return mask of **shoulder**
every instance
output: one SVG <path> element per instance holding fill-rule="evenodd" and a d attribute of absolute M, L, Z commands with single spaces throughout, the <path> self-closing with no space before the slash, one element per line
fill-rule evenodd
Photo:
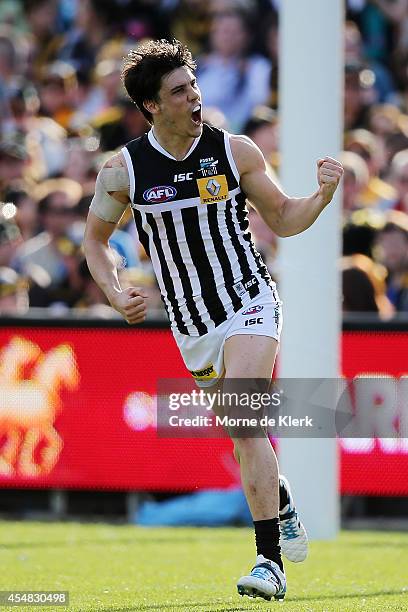
<path fill-rule="evenodd" d="M 224 141 L 224 138 L 225 130 L 224 130 L 204 121 L 203 126 L 203 134 L 204 138 L 210 138 L 222 141 Z"/>
<path fill-rule="evenodd" d="M 116 168 L 125 167 L 126 169 L 126 162 L 123 153 L 120 151 L 111 157 L 103 164 L 102 168 Z"/>
<path fill-rule="evenodd" d="M 246 172 L 260 168 L 265 168 L 265 161 L 262 153 L 256 144 L 246 135 L 234 135 L 230 134 L 229 136 L 232 155 L 237 166 L 239 173 L 242 174 Z"/>
<path fill-rule="evenodd" d="M 97 180 L 97 185 L 100 185 L 102 189 L 108 193 L 128 191 L 130 183 L 129 175 L 126 161 L 122 152 L 118 152 L 108 159 L 103 165 L 99 172 Z"/>

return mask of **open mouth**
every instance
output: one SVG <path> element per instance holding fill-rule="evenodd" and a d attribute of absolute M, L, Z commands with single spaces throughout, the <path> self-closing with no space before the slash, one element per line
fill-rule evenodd
<path fill-rule="evenodd" d="M 202 121 L 202 109 L 201 104 L 197 104 L 194 108 L 192 112 L 192 120 L 194 124 L 198 126 L 201 125 Z"/>

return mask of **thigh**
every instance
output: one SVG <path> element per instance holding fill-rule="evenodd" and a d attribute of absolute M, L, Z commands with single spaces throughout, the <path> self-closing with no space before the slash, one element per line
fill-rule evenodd
<path fill-rule="evenodd" d="M 278 348 L 278 341 L 269 336 L 242 334 L 236 334 L 226 339 L 224 346 L 224 359 L 225 373 L 223 379 L 217 382 L 217 390 L 221 391 L 221 401 L 213 410 L 217 415 L 243 419 L 264 416 L 265 408 L 258 409 L 254 413 L 247 403 L 231 404 L 227 401 L 231 394 L 241 397 L 248 395 L 257 400 L 260 394 L 269 393 L 273 369 Z M 249 439 L 266 436 L 266 430 L 259 424 L 255 427 L 248 427 L 239 425 L 226 428 L 232 439 Z"/>
<path fill-rule="evenodd" d="M 278 349 L 278 343 L 276 339 L 268 336 L 243 334 L 241 335 L 237 334 L 230 337 L 225 341 L 224 348 L 224 356 L 225 378 L 256 378 L 271 379 L 277 353 Z"/>

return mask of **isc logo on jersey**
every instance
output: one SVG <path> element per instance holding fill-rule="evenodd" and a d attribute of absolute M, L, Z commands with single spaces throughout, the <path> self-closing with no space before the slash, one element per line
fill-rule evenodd
<path fill-rule="evenodd" d="M 177 190 L 172 186 L 156 186 L 146 190 L 143 194 L 143 199 L 150 203 L 163 203 L 168 201 L 174 198 L 177 194 Z"/>

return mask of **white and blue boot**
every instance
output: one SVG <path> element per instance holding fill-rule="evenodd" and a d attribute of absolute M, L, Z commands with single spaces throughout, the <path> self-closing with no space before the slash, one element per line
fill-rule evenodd
<path fill-rule="evenodd" d="M 281 533 L 280 540 L 281 553 L 289 560 L 295 563 L 301 562 L 306 559 L 308 552 L 308 540 L 306 531 L 298 516 L 288 481 L 284 476 L 279 475 L 280 485 L 280 495 L 287 503 L 279 510 L 280 528 Z"/>
<path fill-rule="evenodd" d="M 272 596 L 276 600 L 283 600 L 286 593 L 286 578 L 284 574 L 276 563 L 266 558 L 262 555 L 258 555 L 256 559 L 256 563 L 249 575 L 241 577 L 237 583 L 238 593 L 242 596 L 246 595 L 253 598 L 260 597 L 268 601 L 272 600 Z"/>

